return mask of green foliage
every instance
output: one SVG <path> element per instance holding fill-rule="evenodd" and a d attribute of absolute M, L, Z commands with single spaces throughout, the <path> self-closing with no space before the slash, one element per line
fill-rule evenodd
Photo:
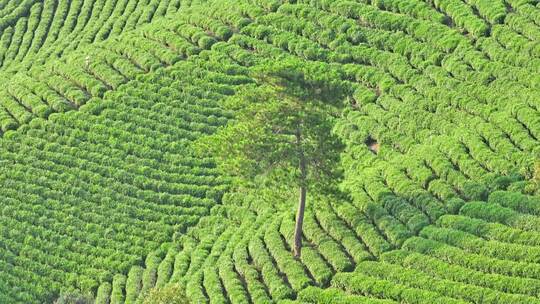
<path fill-rule="evenodd" d="M 535 190 L 538 191 L 540 191 L 540 161 L 536 161 L 534 169 L 533 182 L 535 186 Z"/>
<path fill-rule="evenodd" d="M 328 117 L 328 111 L 332 112 L 332 104 L 338 103 L 342 95 L 339 87 L 333 87 L 328 81 L 332 75 L 316 74 L 309 74 L 310 69 L 305 68 L 297 61 L 284 61 L 277 64 L 265 63 L 254 70 L 253 75 L 260 83 L 256 86 L 247 86 L 228 100 L 226 106 L 235 112 L 235 118 L 227 127 L 223 127 L 214 134 L 197 142 L 197 149 L 203 153 L 208 152 L 216 157 L 225 172 L 253 181 L 258 176 L 279 176 L 278 180 L 284 183 L 299 184 L 299 173 L 298 168 L 300 150 L 305 157 L 308 167 L 308 185 L 315 187 L 333 181 L 337 173 L 335 169 L 339 150 L 341 146 L 338 140 L 331 135 L 332 119 Z"/>
<path fill-rule="evenodd" d="M 190 303 L 186 297 L 181 287 L 177 284 L 169 284 L 163 287 L 152 289 L 142 303 L 147 304 L 186 304 Z"/>
<path fill-rule="evenodd" d="M 147 294 L 174 281 L 194 303 L 268 303 L 281 300 L 335 303 L 537 303 L 540 278 L 538 168 L 540 53 L 540 7 L 537 0 L 361 0 L 294 0 L 140 1 L 84 0 L 62 1 L 0 0 L 0 236 L 0 303 L 52 303 L 63 289 L 91 292 L 97 303 L 140 303 Z M 303 150 L 310 159 L 309 182 L 315 192 L 331 192 L 330 196 L 314 196 L 307 209 L 303 238 L 306 247 L 300 259 L 290 257 L 292 221 L 290 214 L 291 185 L 298 185 L 298 151 L 293 144 L 299 122 L 313 126 L 303 131 Z M 215 159 L 191 149 L 193 141 L 211 134 L 198 145 L 213 147 L 224 170 L 217 170 Z M 230 175 L 249 177 L 251 189 L 230 194 Z M 78 302 L 78 294 L 65 293 L 60 301 Z"/>
<path fill-rule="evenodd" d="M 86 295 L 82 294 L 79 292 L 65 292 L 67 293 L 62 293 L 59 298 L 55 300 L 54 304 L 89 304 L 94 302 L 94 300 L 90 295 Z"/>

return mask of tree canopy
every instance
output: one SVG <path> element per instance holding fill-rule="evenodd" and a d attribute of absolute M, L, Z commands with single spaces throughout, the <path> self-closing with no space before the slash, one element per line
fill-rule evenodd
<path fill-rule="evenodd" d="M 228 125 L 220 129 L 214 134 L 198 141 L 197 148 L 216 157 L 219 165 L 229 174 L 240 177 L 243 182 L 251 182 L 261 177 L 277 178 L 280 182 L 296 185 L 306 182 L 311 186 L 319 187 L 337 174 L 337 162 L 341 145 L 338 139 L 332 134 L 333 120 L 339 114 L 338 107 L 346 91 L 340 82 L 333 81 L 336 77 L 327 66 L 306 67 L 304 63 L 301 67 L 296 61 L 285 60 L 274 63 L 267 63 L 254 69 L 253 76 L 257 83 L 246 86 L 226 101 L 225 107 L 235 112 L 235 118 Z M 309 169 L 305 181 L 301 180 L 299 165 L 302 154 Z"/>

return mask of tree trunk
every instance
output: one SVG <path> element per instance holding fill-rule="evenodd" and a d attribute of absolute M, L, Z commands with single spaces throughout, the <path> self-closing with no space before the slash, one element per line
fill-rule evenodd
<path fill-rule="evenodd" d="M 299 201 L 296 217 L 296 222 L 294 236 L 294 247 L 293 252 L 295 257 L 299 258 L 301 256 L 302 238 L 302 230 L 304 214 L 306 200 L 307 190 L 305 185 L 300 186 Z"/>
<path fill-rule="evenodd" d="M 300 180 L 299 199 L 297 212 L 296 217 L 296 222 L 294 236 L 294 245 L 293 252 L 294 256 L 298 258 L 301 256 L 302 238 L 302 230 L 306 200 L 307 192 L 307 173 L 306 160 L 301 145 L 301 134 L 298 130 L 296 135 L 297 139 L 297 143 L 299 146 L 299 158 Z"/>

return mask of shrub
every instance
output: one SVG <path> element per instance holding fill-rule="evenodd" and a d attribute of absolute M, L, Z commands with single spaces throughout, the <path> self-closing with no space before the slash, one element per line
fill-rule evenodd
<path fill-rule="evenodd" d="M 77 291 L 73 291 L 75 292 L 68 292 L 61 294 L 59 298 L 53 303 L 55 304 L 90 304 L 94 303 L 94 299 L 91 296 L 82 294 Z"/>
<path fill-rule="evenodd" d="M 146 304 L 188 304 L 189 302 L 187 298 L 184 293 L 183 289 L 177 284 L 169 284 L 164 287 L 160 288 L 156 288 L 151 291 L 146 298 L 143 303 Z"/>
<path fill-rule="evenodd" d="M 533 182 L 535 184 L 536 188 L 536 190 L 540 189 L 540 160 L 537 160 L 535 163 L 534 167 Z"/>

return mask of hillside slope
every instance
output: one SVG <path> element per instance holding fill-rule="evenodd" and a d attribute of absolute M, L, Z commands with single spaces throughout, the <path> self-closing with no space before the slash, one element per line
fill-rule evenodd
<path fill-rule="evenodd" d="M 183 62 L 174 65 L 175 59 L 183 56 L 180 52 L 200 52 L 200 48 L 190 40 L 192 34 L 215 41 L 201 31 L 186 29 L 186 38 L 175 36 L 174 52 L 166 45 L 162 45 L 162 58 L 144 53 L 138 60 L 124 58 L 122 70 L 110 69 L 99 78 L 89 71 L 69 69 L 69 60 L 88 53 L 79 53 L 43 69 L 36 84 L 53 93 L 58 92 L 58 103 L 65 102 L 68 93 L 73 94 L 76 111 L 50 115 L 45 118 L 33 116 L 17 130 L 5 133 L 0 140 L 2 169 L 1 177 L 2 201 L 2 295 L 7 303 L 51 302 L 61 290 L 69 287 L 90 291 L 96 289 L 99 282 L 111 280 L 114 272 L 126 272 L 132 265 L 141 264 L 147 254 L 198 221 L 219 199 L 228 182 L 221 177 L 210 158 L 192 156 L 188 148 L 189 142 L 225 123 L 229 115 L 218 107 L 219 100 L 231 92 L 235 85 L 249 79 L 221 77 L 219 72 L 211 73 L 191 63 Z M 69 82 L 54 79 L 53 73 L 66 66 Z M 137 49 L 115 42 L 115 46 L 136 53 Z M 183 77 L 187 70 L 193 73 L 191 78 Z M 106 87 L 108 81 L 118 83 L 113 87 Z M 53 84 L 59 85 L 59 91 L 54 90 Z M 101 61 L 102 68 L 107 62 Z"/>
<path fill-rule="evenodd" d="M 132 36 L 133 30 L 168 14 L 173 14 L 178 11 L 180 3 L 176 1 L 96 1 L 51 1 L 41 2 L 36 1 L 20 3 L 17 11 L 21 12 L 20 18 L 11 22 L 8 15 L 0 19 L 0 28 L 5 27 L 2 31 L 3 46 L 0 51 L 0 79 L 5 85 L 0 88 L 0 131 L 3 133 L 25 124 L 35 117 L 46 118 L 52 113 L 69 111 L 78 108 L 92 97 L 102 97 L 105 91 L 118 88 L 120 84 L 127 82 L 141 72 L 146 72 L 163 64 L 149 53 L 149 47 L 157 48 L 153 36 L 144 39 Z M 168 60 L 181 58 L 182 54 L 169 55 Z M 26 23 L 36 25 L 33 27 L 26 27 Z M 189 2 L 184 2 L 182 6 L 189 6 Z M 33 11 L 37 14 L 24 15 Z M 160 37 L 157 43 L 163 42 Z"/>
<path fill-rule="evenodd" d="M 530 303 L 540 302 L 538 197 L 528 195 L 534 162 L 540 151 L 540 4 L 536 0 L 486 1 L 314 1 L 217 1 L 158 2 L 162 18 L 140 18 L 155 6 L 131 8 L 138 13 L 118 23 L 117 35 L 102 42 L 95 30 L 80 30 L 67 35 L 56 57 L 31 67 L 24 63 L 5 66 L 10 82 L 0 93 L 1 162 L 0 303 L 50 303 L 62 290 L 77 289 L 95 294 L 97 303 L 140 303 L 150 288 L 178 281 L 194 303 L 268 303 L 282 300 L 321 303 Z M 309 202 L 304 235 L 306 248 L 300 261 L 289 255 L 294 209 L 291 197 L 268 198 L 266 189 L 255 189 L 250 195 L 227 193 L 229 179 L 216 169 L 213 160 L 190 151 L 190 142 L 221 127 L 234 115 L 220 107 L 220 101 L 235 93 L 237 87 L 254 82 L 246 75 L 253 66 L 287 58 L 302 61 L 313 76 L 329 72 L 355 92 L 344 104 L 334 130 L 346 145 L 341 162 L 345 178 L 339 183 L 346 196 L 313 196 Z M 97 33 L 110 30 L 112 20 L 96 25 Z M 56 48 L 43 48 L 43 54 L 53 54 Z M 27 4 L 4 0 L 6 6 Z"/>
<path fill-rule="evenodd" d="M 61 0 L 39 1 L 35 0 L 15 1 L 4 1 L 0 11 L 0 30 L 2 34 L 0 40 L 0 66 L 1 70 L 20 71 L 22 67 L 28 68 L 37 63 L 42 63 L 88 44 L 112 38 L 165 15 L 176 13 L 180 6 L 180 1 L 145 1 L 87 0 L 69 1 Z"/>

